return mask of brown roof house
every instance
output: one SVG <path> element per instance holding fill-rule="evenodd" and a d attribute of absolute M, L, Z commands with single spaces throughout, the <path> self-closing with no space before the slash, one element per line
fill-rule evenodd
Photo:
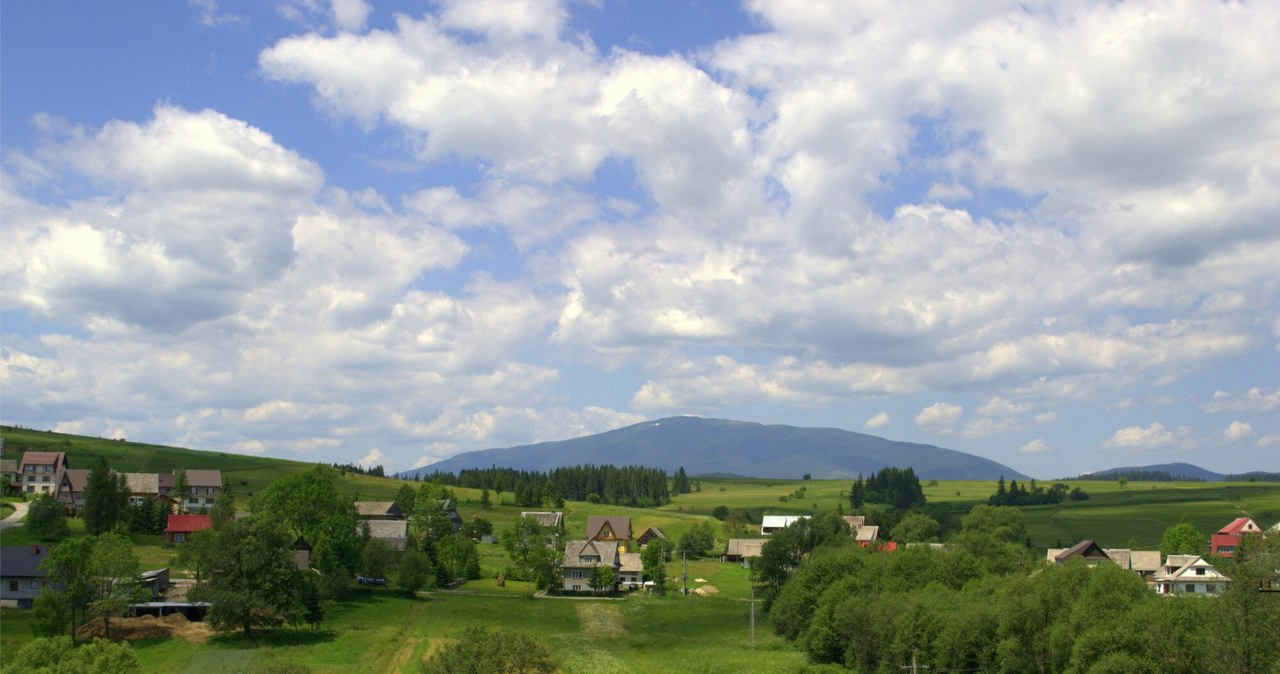
<path fill-rule="evenodd" d="M 185 470 L 189 490 L 187 494 L 174 494 L 175 500 L 179 501 L 182 508 L 187 511 L 206 511 L 212 508 L 223 487 L 222 475 L 220 470 L 193 470 Z"/>
<path fill-rule="evenodd" d="M 591 583 L 593 572 L 596 567 L 608 567 L 614 571 L 616 581 L 621 564 L 619 553 L 619 545 L 617 541 L 575 540 L 567 542 L 562 564 L 563 576 L 563 590 L 584 591 L 592 590 Z"/>
<path fill-rule="evenodd" d="M 77 510 L 84 509 L 84 495 L 88 477 L 91 469 L 67 469 L 63 474 L 57 494 L 57 500 Z"/>
<path fill-rule="evenodd" d="M 1086 539 L 1067 549 L 1050 549 L 1047 553 L 1047 561 L 1060 565 L 1065 564 L 1073 559 L 1083 559 L 1087 563 L 1093 565 L 1104 562 L 1112 562 L 1111 558 L 1107 554 L 1096 542 L 1090 539 Z"/>
<path fill-rule="evenodd" d="M 725 554 L 720 558 L 725 562 L 743 562 L 748 558 L 761 556 L 762 547 L 768 542 L 768 539 L 730 539 L 727 545 Z"/>
<path fill-rule="evenodd" d="M 649 543 L 656 540 L 661 544 L 667 543 L 668 539 L 662 531 L 656 527 L 648 527 L 637 539 L 637 545 L 642 549 Z"/>
<path fill-rule="evenodd" d="M 57 497 L 58 487 L 61 483 L 63 474 L 68 468 L 66 456 L 64 452 L 24 452 L 18 470 L 22 491 L 29 494 L 36 494 L 47 493 Z"/>
<path fill-rule="evenodd" d="M 627 552 L 628 545 L 631 538 L 631 524 L 630 517 L 624 516 L 588 516 L 586 528 L 586 539 L 594 541 L 614 541 L 618 543 L 621 552 Z"/>

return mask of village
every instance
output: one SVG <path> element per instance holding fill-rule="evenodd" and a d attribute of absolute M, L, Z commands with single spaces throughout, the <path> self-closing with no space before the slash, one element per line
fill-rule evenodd
<path fill-rule="evenodd" d="M 558 580 L 546 589 L 555 594 L 609 594 L 639 590 L 661 592 L 668 576 L 654 568 L 672 560 L 677 546 L 657 526 L 635 533 L 629 516 L 589 515 L 580 537 L 566 532 L 564 512 L 529 510 L 519 515 L 547 532 L 542 544 L 558 550 L 554 566 Z M 1223 593 L 1232 580 L 1215 568 L 1212 559 L 1231 559 L 1245 536 L 1280 533 L 1280 522 L 1265 531 L 1249 517 L 1239 517 L 1219 529 L 1204 543 L 1205 554 L 1162 554 L 1159 550 L 1104 548 L 1089 538 L 1067 548 L 1048 548 L 1045 558 L 1047 564 L 1064 565 L 1079 559 L 1088 565 L 1111 564 L 1136 573 L 1156 594 L 1211 597 Z M 220 470 L 174 470 L 158 473 L 120 473 L 130 504 L 161 503 L 166 511 L 163 539 L 167 545 L 180 546 L 214 525 L 211 511 L 225 488 Z M 88 469 L 69 468 L 65 452 L 25 452 L 20 461 L 6 460 L 0 467 L 12 489 L 27 498 L 51 496 L 73 516 L 83 516 Z M 50 546 L 4 547 L 0 575 L 0 601 L 3 605 L 29 608 L 40 592 L 51 587 L 43 564 Z M 148 597 L 128 605 L 129 615 L 163 615 L 177 611 L 194 620 L 201 619 L 209 603 L 184 601 L 192 580 L 165 568 L 144 570 L 137 579 Z M 403 553 L 411 538 L 409 516 L 396 501 L 354 501 L 358 532 L 368 539 L 380 541 L 393 553 Z M 809 517 L 805 515 L 763 515 L 756 538 L 729 538 L 716 547 L 720 561 L 749 567 L 760 556 L 771 535 Z M 861 547 L 889 553 L 909 547 L 947 548 L 947 543 L 886 540 L 877 525 L 868 524 L 864 515 L 844 515 L 848 535 Z M 301 536 L 293 541 L 290 553 L 299 570 L 312 566 L 312 544 Z M 441 499 L 437 504 L 453 535 L 463 531 L 464 523 L 453 500 Z M 656 563 L 645 564 L 641 554 L 653 544 L 662 552 Z M 497 537 L 491 531 L 474 533 L 475 543 L 495 545 Z M 386 579 L 360 576 L 358 582 L 384 584 Z M 717 592 L 712 585 L 693 588 L 699 595 Z"/>

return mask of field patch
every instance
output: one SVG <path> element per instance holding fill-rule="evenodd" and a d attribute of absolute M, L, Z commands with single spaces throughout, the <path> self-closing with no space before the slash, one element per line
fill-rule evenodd
<path fill-rule="evenodd" d="M 627 631 L 625 627 L 621 607 L 616 603 L 579 602 L 576 607 L 582 634 L 590 638 L 615 638 L 624 636 Z"/>
<path fill-rule="evenodd" d="M 247 671 L 258 652 L 256 649 L 240 649 L 230 650 L 219 649 L 215 650 L 205 650 L 194 652 L 183 674 L 239 674 Z"/>

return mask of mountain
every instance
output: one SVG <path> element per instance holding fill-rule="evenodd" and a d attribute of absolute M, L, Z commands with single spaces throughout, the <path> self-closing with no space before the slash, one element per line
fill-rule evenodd
<path fill-rule="evenodd" d="M 1091 478 L 1116 474 L 1141 472 L 1156 473 L 1167 473 L 1172 477 L 1190 478 L 1213 482 L 1223 481 L 1225 476 L 1222 474 L 1213 472 L 1195 465 L 1186 463 L 1168 463 L 1137 467 L 1123 467 L 1097 471 L 1087 474 Z"/>
<path fill-rule="evenodd" d="M 670 417 L 575 439 L 469 452 L 400 475 L 408 477 L 440 471 L 455 473 L 462 469 L 496 466 L 525 470 L 548 471 L 557 467 L 589 464 L 640 465 L 675 471 L 682 466 L 690 476 L 733 475 L 751 477 L 797 479 L 807 473 L 817 479 L 849 479 L 891 466 L 912 467 L 921 479 L 995 480 L 1002 475 L 1009 479 L 1026 479 L 1025 475 L 1007 466 L 977 456 L 934 446 L 896 441 L 834 428 L 806 428 L 694 417 Z"/>

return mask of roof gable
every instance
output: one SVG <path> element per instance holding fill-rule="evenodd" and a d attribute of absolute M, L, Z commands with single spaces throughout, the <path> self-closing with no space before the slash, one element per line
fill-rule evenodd
<path fill-rule="evenodd" d="M 1086 539 L 1073 546 L 1064 550 L 1055 557 L 1055 561 L 1062 563 L 1072 558 L 1080 558 L 1092 561 L 1110 560 L 1110 558 L 1105 551 L 1094 541 L 1090 539 Z"/>
<path fill-rule="evenodd" d="M 1245 517 L 1237 518 L 1217 532 L 1219 534 L 1234 534 L 1257 533 L 1261 532 L 1261 528 L 1257 526 L 1251 518 Z"/>
<path fill-rule="evenodd" d="M 630 516 L 589 516 L 586 527 L 586 538 L 592 540 L 629 540 L 631 536 L 631 529 Z"/>

